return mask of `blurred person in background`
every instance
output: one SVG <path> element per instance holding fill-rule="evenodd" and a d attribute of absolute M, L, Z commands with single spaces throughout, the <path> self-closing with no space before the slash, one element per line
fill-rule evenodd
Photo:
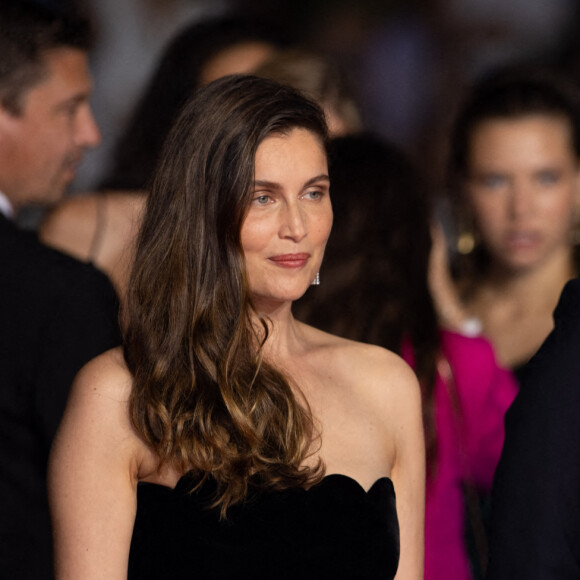
<path fill-rule="evenodd" d="M 436 232 L 437 242 L 432 263 L 431 286 L 442 323 L 459 331 L 481 332 L 490 339 L 501 364 L 519 371 L 536 351 L 553 327 L 552 313 L 565 283 L 576 275 L 578 267 L 577 245 L 578 241 L 580 180 L 580 110 L 577 89 L 550 72 L 521 67 L 501 69 L 477 83 L 466 98 L 455 120 L 451 141 L 450 164 L 450 199 L 456 221 L 457 251 L 451 261 L 452 278 L 449 273 L 446 244 L 440 231 Z"/>

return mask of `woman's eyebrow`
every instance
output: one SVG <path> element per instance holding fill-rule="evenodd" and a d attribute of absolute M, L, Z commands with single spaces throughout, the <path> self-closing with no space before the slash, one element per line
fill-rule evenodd
<path fill-rule="evenodd" d="M 281 189 L 281 185 L 279 183 L 267 180 L 254 180 L 254 187 L 264 187 L 270 189 Z M 321 174 L 308 180 L 304 183 L 304 187 L 310 186 L 320 181 L 325 181 L 330 182 L 330 177 L 326 174 Z"/>
<path fill-rule="evenodd" d="M 304 184 L 306 187 L 314 184 L 320 181 L 325 181 L 330 182 L 330 177 L 326 174 L 321 174 L 317 176 L 310 179 Z"/>
<path fill-rule="evenodd" d="M 281 189 L 281 185 L 278 183 L 266 180 L 255 180 L 254 183 L 254 187 L 264 187 L 270 189 Z"/>

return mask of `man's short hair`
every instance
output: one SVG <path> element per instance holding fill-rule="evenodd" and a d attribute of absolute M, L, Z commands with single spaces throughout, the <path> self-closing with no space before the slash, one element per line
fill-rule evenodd
<path fill-rule="evenodd" d="M 45 60 L 47 52 L 60 48 L 73 48 L 86 51 L 90 48 L 92 37 L 89 22 L 69 9 L 66 13 L 28 0 L 0 0 L 0 103 L 6 110 L 15 115 L 21 114 L 24 93 L 41 80 L 46 73 Z"/>

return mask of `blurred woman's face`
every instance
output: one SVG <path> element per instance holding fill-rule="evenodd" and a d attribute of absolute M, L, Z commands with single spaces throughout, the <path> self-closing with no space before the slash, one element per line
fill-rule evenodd
<path fill-rule="evenodd" d="M 241 230 L 241 239 L 252 296 L 257 306 L 264 309 L 299 298 L 306 290 L 319 270 L 327 240 L 331 229 L 333 217 L 329 194 L 329 182 L 326 153 L 319 137 L 306 130 L 297 128 L 286 134 L 278 134 L 268 137 L 259 145 L 255 160 L 255 172 L 252 201 Z"/>
<path fill-rule="evenodd" d="M 490 119 L 476 126 L 471 134 L 466 189 L 469 204 L 473 212 L 477 230 L 495 265 L 512 271 L 533 268 L 562 252 L 568 252 L 571 245 L 571 231 L 575 218 L 579 187 L 579 166 L 573 150 L 571 129 L 567 120 L 561 116 L 535 115 L 512 119 Z"/>

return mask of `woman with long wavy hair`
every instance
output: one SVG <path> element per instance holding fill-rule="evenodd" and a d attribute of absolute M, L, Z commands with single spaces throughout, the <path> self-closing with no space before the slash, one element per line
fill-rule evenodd
<path fill-rule="evenodd" d="M 338 338 L 294 320 L 290 308 L 316 278 L 333 221 L 325 146 L 327 131 L 322 110 L 293 89 L 256 77 L 232 76 L 211 83 L 186 105 L 166 144 L 147 203 L 125 306 L 126 341 L 123 350 L 111 351 L 89 363 L 77 377 L 52 455 L 49 475 L 58 578 L 127 578 L 176 578 L 187 574 L 202 578 L 297 578 L 342 577 L 416 579 L 422 578 L 424 459 L 420 396 L 415 375 L 397 356 L 383 349 Z"/>

